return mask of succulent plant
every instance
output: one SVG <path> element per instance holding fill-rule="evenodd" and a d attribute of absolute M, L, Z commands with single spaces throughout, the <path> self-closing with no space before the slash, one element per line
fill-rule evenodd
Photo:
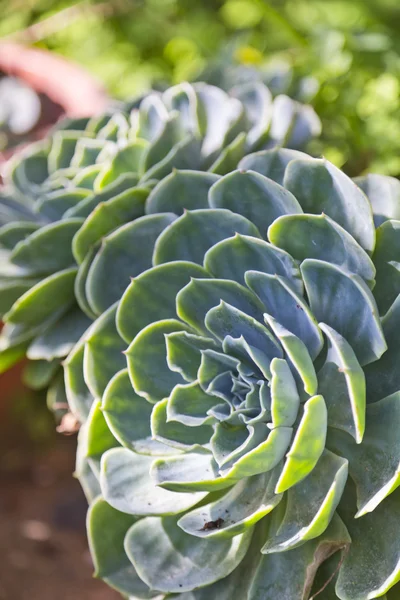
<path fill-rule="evenodd" d="M 295 150 L 317 129 L 317 119 L 309 109 L 282 98 L 272 102 L 264 85 L 251 83 L 227 95 L 211 85 L 178 86 L 162 94 L 151 94 L 134 105 L 93 120 L 70 123 L 11 166 L 0 204 L 2 261 L 1 266 L 0 307 L 6 323 L 1 340 L 0 366 L 4 368 L 26 353 L 31 360 L 25 377 L 34 387 L 49 387 L 49 400 L 57 409 L 67 402 L 81 424 L 76 471 L 89 501 L 88 535 L 97 575 L 130 599 L 307 600 L 312 597 L 345 600 L 396 599 L 400 577 L 399 490 L 400 377 L 397 371 L 400 276 L 399 181 L 373 174 L 353 182 L 330 163 Z M 272 148 L 284 142 L 293 149 Z M 64 359 L 65 385 L 60 363 Z"/>
<path fill-rule="evenodd" d="M 240 102 L 211 86 L 178 86 L 162 95 L 150 95 L 134 106 L 94 120 L 70 123 L 11 167 L 0 204 L 2 254 L 0 304 L 6 323 L 2 338 L 1 368 L 26 353 L 31 360 L 26 377 L 36 388 L 50 384 L 49 399 L 57 407 L 67 402 L 81 425 L 76 471 L 89 501 L 88 535 L 97 575 L 130 599 L 307 600 L 311 597 L 346 600 L 395 599 L 398 591 L 400 543 L 398 539 L 400 383 L 396 362 L 400 352 L 397 331 L 400 313 L 399 181 L 371 174 L 355 183 L 325 160 L 313 159 L 295 149 L 270 149 L 279 141 L 296 147 L 317 127 L 314 114 L 284 99 L 297 112 L 297 124 L 278 139 L 271 134 L 271 105 L 266 88 L 256 83 L 240 89 Z M 64 359 L 65 389 L 60 361 Z"/>
<path fill-rule="evenodd" d="M 5 323 L 0 339 L 0 372 L 25 355 L 31 360 L 25 372 L 26 381 L 33 388 L 49 388 L 48 399 L 53 408 L 63 410 L 66 402 L 61 362 L 93 321 L 121 296 L 132 276 L 152 265 L 144 258 L 133 265 L 129 257 L 119 272 L 112 264 L 126 243 L 124 255 L 130 257 L 130 238 L 138 233 L 146 244 L 152 244 L 147 235 L 145 222 L 137 220 L 145 216 L 145 200 L 157 181 L 166 177 L 175 169 L 201 169 L 209 173 L 198 181 L 205 190 L 223 173 L 232 169 L 247 151 L 283 144 L 298 148 L 319 131 L 319 121 L 312 109 L 283 96 L 273 99 L 265 85 L 254 83 L 233 89 L 229 95 L 216 87 L 201 84 L 176 86 L 163 93 L 151 93 L 131 104 L 115 108 L 97 118 L 64 121 L 48 139 L 31 147 L 11 163 L 5 175 L 5 185 L 0 193 L 0 245 L 2 260 L 0 268 L 0 315 Z M 160 231 L 173 219 L 173 215 L 152 216 Z M 80 419 L 85 419 L 92 400 L 89 393 L 86 409 L 75 407 Z M 176 186 L 185 185 L 185 175 L 175 174 Z M 163 212 L 163 208 L 153 207 L 152 212 Z M 117 237 L 114 231 L 124 225 Z M 95 383 L 94 395 L 99 391 Z"/>
<path fill-rule="evenodd" d="M 142 598 L 282 600 L 397 598 L 399 578 L 399 470 L 400 382 L 397 365 L 400 349 L 397 332 L 400 315 L 398 181 L 370 174 L 355 183 L 330 163 L 293 150 L 273 149 L 250 154 L 241 160 L 237 169 L 210 182 L 210 173 L 177 170 L 155 185 L 146 201 L 146 216 L 134 223 L 146 223 L 146 242 L 138 235 L 138 252 L 130 246 L 130 268 L 135 274 L 120 300 L 108 306 L 66 359 L 66 383 L 71 405 L 80 415 L 88 408 L 88 389 L 93 397 L 89 414 L 80 431 L 77 474 L 91 504 L 88 516 L 89 539 L 97 575 L 131 599 Z M 116 273 L 127 259 L 121 249 L 112 260 Z M 151 266 L 133 267 L 147 255 Z M 116 234 L 125 249 L 124 226 Z M 171 217 L 160 229 L 162 215 Z"/>

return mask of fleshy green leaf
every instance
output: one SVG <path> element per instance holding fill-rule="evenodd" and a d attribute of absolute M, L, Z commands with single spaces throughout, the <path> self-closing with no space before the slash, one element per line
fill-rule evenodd
<path fill-rule="evenodd" d="M 246 137 L 246 133 L 241 132 L 234 140 L 223 149 L 221 153 L 212 164 L 209 168 L 210 172 L 221 175 L 226 175 L 232 171 L 243 157 L 245 153 Z"/>
<path fill-rule="evenodd" d="M 228 336 L 235 338 L 243 338 L 251 349 L 253 354 L 257 357 L 261 354 L 262 358 L 255 363 L 259 365 L 261 360 L 263 368 L 269 378 L 271 376 L 269 364 L 273 358 L 282 356 L 282 350 L 279 344 L 266 327 L 261 324 L 257 320 L 227 303 L 221 301 L 217 307 L 212 308 L 206 313 L 205 324 L 208 330 L 218 339 L 222 341 Z"/>
<path fill-rule="evenodd" d="M 117 313 L 117 327 L 120 334 L 126 342 L 130 343 L 137 334 L 146 326 L 157 320 L 176 317 L 176 294 L 189 283 L 192 277 L 200 278 L 210 276 L 201 266 L 185 261 L 176 261 L 157 266 L 135 277 L 123 295 Z"/>
<path fill-rule="evenodd" d="M 292 428 L 286 427 L 279 427 L 269 432 L 268 437 L 263 441 L 254 447 L 249 449 L 249 451 L 235 461 L 231 467 L 221 472 L 226 477 L 236 479 L 240 479 L 272 470 L 283 458 L 285 453 L 288 448 L 292 434 Z M 264 426 L 260 423 L 255 425 L 254 428 Z M 249 426 L 250 430 L 253 427 Z"/>
<path fill-rule="evenodd" d="M 265 313 L 264 318 L 282 345 L 287 357 L 294 368 L 296 373 L 300 378 L 303 384 L 305 391 L 310 395 L 316 394 L 318 383 L 314 366 L 307 349 L 302 340 L 290 332 L 271 316 Z"/>
<path fill-rule="evenodd" d="M 205 325 L 205 318 L 210 309 L 218 305 L 223 301 L 262 323 L 263 306 L 256 296 L 246 288 L 233 281 L 212 279 L 193 279 L 178 294 L 176 300 L 177 312 L 178 316 L 200 333 L 205 335 L 209 335 L 209 331 Z"/>
<path fill-rule="evenodd" d="M 150 424 L 152 405 L 134 391 L 129 378 L 128 370 L 124 369 L 116 374 L 109 382 L 102 398 L 102 409 L 109 428 L 117 440 L 123 445 L 139 454 L 159 455 L 176 454 L 177 451 L 153 439 Z"/>
<path fill-rule="evenodd" d="M 357 540 L 357 543 L 351 544 L 350 549 L 343 562 L 336 587 L 337 594 L 341 600 L 365 600 L 381 596 L 400 580 L 400 538 L 392 533 L 397 529 L 400 517 L 400 489 L 393 493 L 379 506 L 371 513 L 364 516 L 360 519 L 354 519 L 354 495 L 351 487 L 346 494 L 343 503 L 339 508 L 339 513 L 346 525 L 353 540 Z"/>
<path fill-rule="evenodd" d="M 91 320 L 95 320 L 97 316 L 90 306 L 87 298 L 86 289 L 86 283 L 88 274 L 92 263 L 96 255 L 98 248 L 94 247 L 86 256 L 81 265 L 79 266 L 77 275 L 75 280 L 74 289 L 76 299 L 78 304 L 81 309 Z"/>
<path fill-rule="evenodd" d="M 193 434 L 193 438 L 200 442 L 197 432 L 197 427 L 206 423 L 212 423 L 214 419 L 208 414 L 208 410 L 215 405 L 215 397 L 209 395 L 203 391 L 197 381 L 184 385 L 177 385 L 172 392 L 168 400 L 167 407 L 167 422 L 175 421 L 184 425 L 196 427 L 196 429 Z M 170 337 L 179 334 L 170 334 Z"/>
<path fill-rule="evenodd" d="M 60 368 L 60 362 L 57 360 L 50 361 L 44 360 L 36 360 L 28 362 L 23 371 L 22 379 L 25 385 L 35 390 L 39 390 L 47 388 L 54 376 Z"/>
<path fill-rule="evenodd" d="M 287 168 L 284 180 L 284 186 L 294 193 L 304 212 L 315 214 L 325 213 L 351 234 L 366 251 L 373 251 L 375 244 L 375 231 L 370 203 L 364 193 L 355 185 L 353 181 L 328 161 L 324 159 L 314 159 L 309 158 L 292 161 Z"/>
<path fill-rule="evenodd" d="M 237 233 L 260 237 L 258 230 L 251 222 L 241 216 L 224 209 L 202 209 L 191 211 L 187 211 L 160 235 L 155 246 L 152 264 L 156 265 L 181 259 L 182 257 L 195 263 L 203 264 L 204 256 L 208 249 L 218 242 Z"/>
<path fill-rule="evenodd" d="M 76 144 L 82 134 L 78 131 L 56 131 L 53 135 L 51 148 L 48 157 L 48 167 L 50 172 L 52 173 L 60 169 L 67 168 L 70 164 L 75 151 Z"/>
<path fill-rule="evenodd" d="M 376 360 L 384 353 L 387 347 L 380 322 L 376 305 L 371 293 L 362 279 L 355 275 L 349 275 L 339 267 L 319 260 L 307 259 L 302 263 L 301 268 L 311 308 L 313 313 L 319 322 L 324 322 L 344 337 L 353 349 L 359 362 L 363 366 Z"/>
<path fill-rule="evenodd" d="M 300 151 L 283 148 L 276 148 L 271 150 L 264 150 L 250 154 L 242 159 L 239 164 L 238 169 L 242 171 L 252 170 L 259 173 L 281 185 L 283 184 L 286 168 L 290 161 L 298 159 L 304 159 L 309 157 Z"/>
<path fill-rule="evenodd" d="M 199 105 L 199 109 L 202 119 L 200 123 L 201 132 L 204 136 L 202 147 L 202 155 L 209 158 L 218 154 L 221 148 L 232 141 L 243 128 L 242 121 L 244 114 L 244 110 L 240 102 L 236 98 L 231 98 L 222 90 L 217 87 L 201 83 L 195 83 L 194 87 Z"/>
<path fill-rule="evenodd" d="M 190 452 L 167 458 L 156 459 L 153 464 L 151 470 L 151 475 L 156 484 L 168 490 L 181 492 L 204 491 L 215 491 L 223 489 L 236 483 L 235 479 L 230 477 L 220 477 L 218 473 L 218 467 L 210 452 L 196 450 L 196 452 Z"/>
<path fill-rule="evenodd" d="M 0 278 L 0 315 L 1 317 L 10 310 L 14 303 L 26 292 L 39 282 L 39 279 L 14 278 L 8 277 L 4 279 Z"/>
<path fill-rule="evenodd" d="M 314 469 L 324 449 L 325 445 L 327 430 L 327 411 L 324 399 L 320 394 L 311 398 L 305 403 L 303 416 L 297 430 L 276 488 L 276 493 L 282 493 L 300 482 Z"/>
<path fill-rule="evenodd" d="M 185 382 L 179 374 L 170 370 L 167 365 L 165 335 L 173 332 L 188 330 L 185 325 L 173 318 L 156 322 L 144 328 L 135 338 L 127 350 L 127 358 L 129 374 L 135 390 L 140 395 L 152 403 L 156 403 L 169 395 L 176 384 Z"/>
<path fill-rule="evenodd" d="M 48 360 L 55 358 L 64 358 L 72 349 L 90 325 L 92 321 L 77 307 L 75 306 L 58 319 L 43 327 L 42 332 L 37 335 L 29 347 L 27 353 L 27 357 L 33 360 L 43 359 Z"/>
<path fill-rule="evenodd" d="M 104 147 L 104 141 L 98 139 L 94 139 L 86 137 L 81 137 L 77 142 L 75 149 L 75 151 L 70 164 L 71 167 L 80 168 L 94 164 L 96 162 L 97 158 Z"/>
<path fill-rule="evenodd" d="M 321 129 L 321 124 L 317 116 L 311 106 L 304 105 L 281 93 L 274 99 L 272 107 L 272 117 L 269 135 L 276 144 L 280 146 L 286 146 L 289 148 L 300 148 L 304 146 L 310 138 L 320 135 Z"/>
<path fill-rule="evenodd" d="M 149 456 L 139 455 L 125 448 L 116 448 L 105 453 L 102 458 L 100 482 L 103 496 L 108 503 L 115 508 L 125 513 L 139 516 L 150 515 L 172 515 L 181 513 L 192 507 L 204 498 L 206 494 L 201 492 L 193 493 L 180 493 L 171 492 L 156 486 L 149 473 L 153 458 Z"/>
<path fill-rule="evenodd" d="M 151 592 L 144 582 L 139 578 L 124 549 L 124 541 L 127 531 L 137 519 L 129 515 L 124 514 L 111 507 L 103 498 L 99 497 L 90 506 L 87 518 L 87 524 L 89 543 L 95 569 L 95 576 L 104 579 L 108 584 L 124 594 L 128 594 L 141 599 L 146 600 L 154 597 L 155 593 Z"/>
<path fill-rule="evenodd" d="M 109 163 L 105 163 L 96 185 L 101 189 L 103 188 L 112 182 L 119 176 L 125 173 L 137 173 L 140 175 L 144 173 L 144 163 L 148 150 L 149 144 L 146 140 L 139 139 L 119 150 L 111 160 Z"/>
<path fill-rule="evenodd" d="M 83 423 L 88 417 L 93 400 L 93 397 L 85 382 L 83 374 L 84 350 L 84 339 L 81 339 L 76 345 L 64 362 L 65 384 L 67 397 L 70 411 Z"/>
<path fill-rule="evenodd" d="M 138 176 L 132 173 L 126 173 L 121 175 L 113 182 L 100 191 L 97 191 L 86 198 L 74 207 L 70 208 L 65 215 L 68 217 L 81 217 L 85 218 L 90 216 L 96 207 L 100 204 L 118 196 L 127 190 L 129 190 L 138 184 Z"/>
<path fill-rule="evenodd" d="M 180 593 L 210 584 L 230 574 L 243 559 L 251 541 L 251 531 L 242 534 L 230 539 L 216 539 L 211 540 L 196 538 L 183 532 L 177 525 L 177 517 L 148 517 L 140 521 L 131 527 L 125 539 L 125 549 L 142 580 L 153 589 L 158 589 L 165 592 L 176 592 Z"/>
<path fill-rule="evenodd" d="M 266 237 L 267 228 L 281 215 L 301 213 L 302 209 L 293 195 L 280 185 L 258 173 L 251 171 L 233 171 L 214 184 L 209 193 L 209 201 L 211 208 L 220 209 L 228 209 L 237 214 L 242 215 L 255 224 L 262 235 Z"/>
<path fill-rule="evenodd" d="M 323 345 L 323 338 L 316 321 L 312 313 L 302 297 L 298 295 L 286 281 L 281 277 L 254 271 L 250 271 L 245 274 L 245 279 L 248 286 L 260 299 L 264 306 L 266 312 L 270 315 L 289 331 L 302 340 L 308 351 L 312 359 L 315 359 L 321 350 Z"/>
<path fill-rule="evenodd" d="M 91 265 L 87 276 L 86 289 L 87 299 L 93 311 L 100 314 L 120 298 L 130 283 L 130 278 L 136 276 L 152 266 L 152 257 L 155 241 L 163 230 L 168 227 L 176 216 L 167 213 L 142 217 L 122 226 L 102 240 L 101 248 L 97 253 Z"/>
<path fill-rule="evenodd" d="M 335 515 L 330 525 L 323 535 L 302 545 L 294 550 L 265 555 L 262 557 L 248 593 L 248 600 L 296 600 L 308 600 L 315 575 L 320 564 L 338 550 L 347 547 L 351 539 L 341 519 Z"/>
<path fill-rule="evenodd" d="M 355 178 L 354 181 L 364 192 L 368 198 L 372 206 L 374 217 L 375 226 L 379 227 L 384 221 L 392 219 L 400 219 L 400 184 L 399 180 L 393 177 L 370 173 L 364 176 Z"/>
<path fill-rule="evenodd" d="M 364 373 L 351 347 L 345 339 L 327 325 L 319 323 L 328 340 L 328 350 L 326 360 L 318 374 L 319 386 L 319 392 L 324 396 L 328 411 L 328 424 L 348 432 L 358 443 L 362 442 L 365 426 L 366 388 Z"/>
<path fill-rule="evenodd" d="M 302 261 L 308 258 L 313 258 L 336 264 L 349 271 L 358 275 L 367 281 L 372 281 L 375 276 L 375 268 L 367 253 L 361 248 L 350 234 L 333 220 L 325 214 L 317 215 L 304 214 L 302 215 L 293 215 L 280 217 L 272 224 L 268 231 L 269 240 L 277 246 L 285 250 L 298 261 Z"/>
<path fill-rule="evenodd" d="M 25 239 L 40 228 L 39 224 L 34 222 L 17 220 L 19 221 L 9 222 L 1 226 L 0 231 L 0 247 L 12 251 L 17 244 L 25 240 Z M 0 199 L 3 203 L 3 198 Z"/>
<path fill-rule="evenodd" d="M 272 428 L 284 426 L 292 427 L 296 419 L 300 404 L 300 398 L 298 394 L 295 380 L 291 372 L 288 364 L 285 360 L 278 358 L 274 358 L 271 363 L 271 369 L 272 377 L 270 385 L 271 389 L 271 404 Z"/>
<path fill-rule="evenodd" d="M 87 218 L 79 231 L 74 238 L 72 247 L 74 255 L 78 263 L 82 263 L 90 248 L 102 239 L 106 235 L 118 227 L 143 215 L 144 213 L 144 204 L 148 194 L 148 189 L 136 187 L 126 190 L 108 199 L 101 201 Z"/>
<path fill-rule="evenodd" d="M 174 170 L 172 173 L 159 182 L 150 194 L 146 202 L 146 213 L 151 214 L 163 212 L 170 212 L 180 215 L 186 210 L 203 209 L 209 208 L 208 199 L 208 192 L 210 188 L 219 178 L 216 174 L 186 170 L 182 171 Z"/>
<path fill-rule="evenodd" d="M 382 320 L 383 330 L 388 347 L 387 351 L 382 355 L 380 359 L 366 366 L 364 370 L 366 378 L 367 402 L 375 402 L 386 396 L 394 393 L 400 389 L 400 372 L 397 367 L 400 359 L 400 340 L 398 334 L 400 322 L 400 297 L 398 296 L 390 309 Z"/>
<path fill-rule="evenodd" d="M 183 378 L 187 381 L 192 382 L 197 379 L 197 374 L 201 364 L 202 358 L 202 350 L 212 349 L 216 350 L 218 346 L 212 338 L 203 337 L 191 334 L 184 331 L 168 334 L 166 336 L 167 364 L 171 370 L 180 373 Z M 181 386 L 177 386 L 174 391 L 175 391 Z"/>
<path fill-rule="evenodd" d="M 65 217 L 67 212 L 74 210 L 79 205 L 90 197 L 90 193 L 88 190 L 81 188 L 70 189 L 63 188 L 45 194 L 41 200 L 37 204 L 36 210 L 48 220 L 54 221 L 56 222 Z M 70 247 L 68 249 L 70 252 Z"/>
<path fill-rule="evenodd" d="M 45 226 L 34 232 L 29 236 L 18 243 L 11 253 L 10 260 L 21 268 L 25 275 L 33 276 L 50 273 L 67 268 L 74 265 L 74 260 L 71 250 L 71 245 L 72 239 L 76 232 L 82 224 L 83 219 L 64 219 L 57 223 Z"/>
<path fill-rule="evenodd" d="M 26 344 L 22 343 L 15 346 L 5 349 L 1 349 L 0 358 L 0 374 L 4 373 L 21 360 L 23 359 L 26 353 Z"/>
<path fill-rule="evenodd" d="M 375 510 L 378 505 L 400 485 L 400 444 L 398 438 L 398 431 L 400 424 L 400 391 L 366 407 L 366 429 L 362 444 L 358 445 L 345 433 L 336 429 L 329 429 L 328 446 L 348 459 L 350 474 L 357 487 L 357 503 L 358 511 L 355 517 L 361 517 L 367 513 Z"/>
<path fill-rule="evenodd" d="M 140 181 L 140 183 L 147 186 L 149 181 L 154 180 L 160 180 L 166 177 L 174 168 L 178 169 L 187 170 L 200 168 L 201 161 L 200 152 L 200 148 L 201 144 L 200 140 L 195 137 L 188 135 L 183 139 L 171 148 L 164 158 L 148 169 Z"/>
<path fill-rule="evenodd" d="M 347 460 L 325 450 L 315 467 L 305 479 L 287 491 L 286 506 L 284 516 L 274 537 L 269 538 L 261 551 L 266 554 L 287 551 L 302 545 L 306 541 L 316 538 L 323 534 L 329 525 L 342 495 L 347 480 L 348 470 Z"/>
<path fill-rule="evenodd" d="M 253 527 L 257 522 L 274 509 L 283 497 L 274 493 L 277 477 L 277 468 L 272 471 L 244 479 L 238 483 L 222 497 L 214 502 L 205 505 L 191 511 L 178 520 L 179 527 L 192 536 L 203 538 L 215 538 L 230 537 L 240 534 Z M 204 523 L 215 522 L 220 523 L 220 527 L 207 529 Z"/>
<path fill-rule="evenodd" d="M 199 445 L 207 445 L 213 433 L 213 428 L 206 424 L 200 425 L 195 428 L 185 425 L 181 422 L 169 419 L 167 411 L 168 401 L 168 397 L 164 400 L 159 402 L 154 406 L 151 418 L 151 429 L 153 438 L 158 441 L 164 443 L 180 450 L 190 450 L 194 449 Z"/>
<path fill-rule="evenodd" d="M 300 272 L 297 265 L 290 255 L 285 252 L 258 238 L 236 234 L 235 236 L 221 241 L 208 250 L 204 259 L 204 266 L 210 274 L 217 278 L 233 280 L 243 285 L 245 281 L 245 272 L 249 270 L 256 270 L 264 273 L 275 274 L 287 278 L 300 294 L 303 290 Z"/>
<path fill-rule="evenodd" d="M 242 102 L 246 111 L 246 115 L 251 125 L 247 135 L 247 147 L 252 148 L 257 146 L 267 139 L 272 113 L 272 95 L 268 88 L 264 85 L 256 81 L 235 86 L 230 93 Z"/>
<path fill-rule="evenodd" d="M 33 325 L 43 322 L 61 309 L 66 309 L 73 303 L 74 297 L 74 282 L 77 272 L 77 268 L 70 268 L 56 273 L 44 279 L 29 290 L 15 302 L 10 311 L 5 315 L 4 320 L 18 324 Z"/>
<path fill-rule="evenodd" d="M 112 377 L 126 365 L 126 360 L 123 353 L 126 346 L 124 342 L 117 333 L 115 323 L 116 305 L 114 305 L 100 316 L 93 324 L 85 336 L 85 343 L 83 367 L 85 381 L 93 396 L 99 399 L 101 398 L 108 383 Z"/>
<path fill-rule="evenodd" d="M 117 441 L 108 427 L 101 409 L 101 401 L 95 401 L 92 405 L 88 419 L 85 425 L 87 427 L 86 434 L 86 451 L 88 457 L 97 457 L 103 455 L 106 451 L 119 445 Z"/>
<path fill-rule="evenodd" d="M 385 314 L 396 299 L 400 291 L 400 221 L 386 221 L 376 230 L 376 247 L 373 255 L 373 259 L 376 269 L 376 285 L 374 289 L 374 296 L 378 306 L 380 314 Z"/>

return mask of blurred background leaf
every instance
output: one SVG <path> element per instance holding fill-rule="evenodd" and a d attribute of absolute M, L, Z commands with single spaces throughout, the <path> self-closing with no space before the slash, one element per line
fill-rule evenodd
<path fill-rule="evenodd" d="M 286 92 L 314 105 L 323 122 L 323 136 L 313 147 L 315 153 L 324 155 L 353 176 L 369 169 L 392 175 L 400 175 L 400 102 L 399 98 L 400 44 L 398 33 L 400 22 L 400 4 L 397 0 L 110 0 L 105 2 L 85 1 L 77 3 L 49 0 L 0 0 L 0 36 L 53 50 L 81 64 L 103 81 L 113 96 L 126 98 L 154 86 L 207 76 L 211 80 L 220 79 L 231 63 L 260 68 L 265 71 L 264 77 L 277 92 Z"/>

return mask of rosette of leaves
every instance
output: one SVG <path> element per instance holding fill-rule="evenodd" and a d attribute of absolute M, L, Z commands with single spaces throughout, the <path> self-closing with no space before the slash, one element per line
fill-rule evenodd
<path fill-rule="evenodd" d="M 330 163 L 295 151 L 275 149 L 254 153 L 241 160 L 238 169 L 210 181 L 210 174 L 192 171 L 175 172 L 154 186 L 146 201 L 146 217 L 134 223 L 146 223 L 146 241 L 140 234 L 130 253 L 131 270 L 146 255 L 149 267 L 137 269 L 121 300 L 104 302 L 104 311 L 66 360 L 66 383 L 71 406 L 80 416 L 90 411 L 80 431 L 77 474 L 91 504 L 88 516 L 89 539 L 97 575 L 132 600 L 153 598 L 251 600 L 307 600 L 311 598 L 358 600 L 397 598 L 400 573 L 399 499 L 400 427 L 399 325 L 400 259 L 399 182 L 371 175 L 356 184 Z M 121 249 L 113 264 L 116 271 L 127 258 Z M 108 298 L 109 290 L 104 278 L 98 297 Z M 114 234 L 121 237 L 120 248 L 126 248 L 124 227 Z"/>
<path fill-rule="evenodd" d="M 25 354 L 31 361 L 24 375 L 28 384 L 37 389 L 49 387 L 49 403 L 56 408 L 66 406 L 63 378 L 60 362 L 69 352 L 94 319 L 119 298 L 129 282 L 129 278 L 150 266 L 144 250 L 134 266 L 131 260 L 132 236 L 141 235 L 145 246 L 158 226 L 159 233 L 174 217 L 161 206 L 150 209 L 163 214 L 145 217 L 147 197 L 156 183 L 170 175 L 173 169 L 197 169 L 207 171 L 207 176 L 200 178 L 200 187 L 206 189 L 223 173 L 235 167 L 243 155 L 251 150 L 283 144 L 298 148 L 319 131 L 319 121 L 312 109 L 283 96 L 273 99 L 268 89 L 259 83 L 238 87 L 228 94 L 216 87 L 200 83 L 195 85 L 183 84 L 169 89 L 163 93 L 150 93 L 137 101 L 96 118 L 66 121 L 45 141 L 32 147 L 12 162 L 7 172 L 0 202 L 0 247 L 2 259 L 0 269 L 0 315 L 5 323 L 0 340 L 0 365 L 3 370 Z M 127 258 L 125 265 L 112 266 L 115 258 L 121 256 L 121 249 Z M 177 188 L 185 185 L 185 176 L 173 175 Z M 146 222 L 156 223 L 147 238 Z"/>

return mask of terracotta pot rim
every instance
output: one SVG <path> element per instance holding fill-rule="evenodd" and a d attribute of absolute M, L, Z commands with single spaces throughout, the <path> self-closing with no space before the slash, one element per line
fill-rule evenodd
<path fill-rule="evenodd" d="M 110 104 L 110 99 L 102 85 L 90 74 L 78 65 L 52 52 L 11 42 L 0 42 L 0 71 L 9 75 L 15 75 L 27 83 L 32 89 L 47 96 L 55 103 L 63 108 L 67 116 L 76 117 L 92 116 L 101 113 Z"/>

